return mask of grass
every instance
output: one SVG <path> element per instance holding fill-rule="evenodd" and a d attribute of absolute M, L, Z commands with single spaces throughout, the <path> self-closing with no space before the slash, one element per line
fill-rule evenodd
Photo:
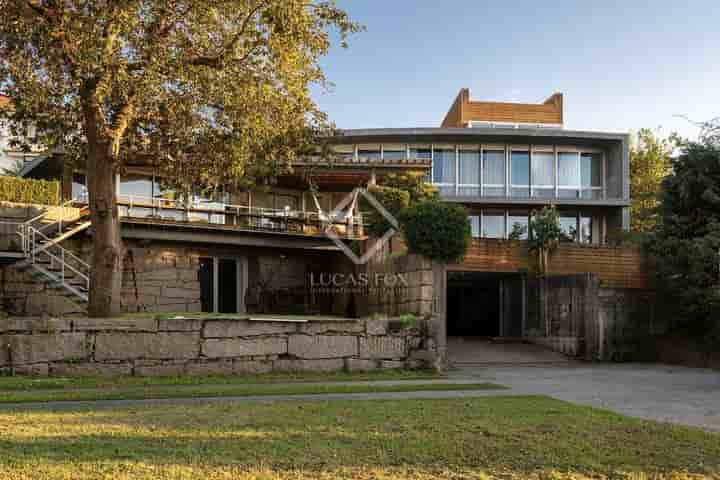
<path fill-rule="evenodd" d="M 270 384 L 258 385 L 227 384 L 223 385 L 150 386 L 123 388 L 14 391 L 0 393 L 0 404 L 11 403 L 113 400 L 212 397 L 241 397 L 265 395 L 337 394 L 430 391 L 458 391 L 504 389 L 505 387 L 490 383 L 439 384 L 374 384 L 352 383 L 346 384 L 296 383 L 274 385 Z"/>
<path fill-rule="evenodd" d="M 295 372 L 237 376 L 187 376 L 165 377 L 114 377 L 110 378 L 100 377 L 0 377 L 0 395 L 9 391 L 28 390 L 46 390 L 92 388 L 110 388 L 144 386 L 157 386 L 251 384 L 306 382 L 376 381 L 385 380 L 417 380 L 442 378 L 442 375 L 429 370 L 415 370 L 390 369 L 368 372 Z"/>
<path fill-rule="evenodd" d="M 44 478 L 103 479 L 274 479 L 347 478 L 389 480 L 401 479 L 468 478 L 717 478 L 720 473 L 720 435 L 699 430 L 633 419 L 601 410 L 573 405 L 544 397 L 492 397 L 469 399 L 250 403 L 225 403 L 93 410 L 0 412 L 0 478 L 11 480 Z"/>

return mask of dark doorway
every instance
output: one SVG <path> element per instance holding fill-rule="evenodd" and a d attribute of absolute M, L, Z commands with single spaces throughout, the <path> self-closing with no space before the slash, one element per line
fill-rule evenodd
<path fill-rule="evenodd" d="M 466 337 L 521 337 L 524 312 L 524 278 L 518 274 L 510 274 L 475 272 L 449 272 L 447 284 L 447 335 Z"/>
<path fill-rule="evenodd" d="M 199 260 L 199 264 L 198 279 L 200 283 L 200 288 L 201 306 L 202 312 L 214 312 L 214 258 L 208 257 L 201 257 Z"/>
<path fill-rule="evenodd" d="M 237 263 L 235 259 L 219 259 L 218 266 L 218 312 L 223 313 L 235 313 L 238 311 L 237 298 L 237 282 L 238 276 L 237 267 Z"/>

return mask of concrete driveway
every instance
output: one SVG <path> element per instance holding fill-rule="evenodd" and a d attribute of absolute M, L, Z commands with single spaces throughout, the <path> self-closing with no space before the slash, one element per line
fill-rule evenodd
<path fill-rule="evenodd" d="M 575 403 L 603 408 L 631 416 L 699 427 L 720 432 L 720 371 L 651 364 L 597 364 L 573 362 L 567 364 L 509 365 L 505 366 L 479 365 L 458 365 L 450 374 L 451 378 L 493 381 L 512 388 L 512 394 L 540 394 Z"/>

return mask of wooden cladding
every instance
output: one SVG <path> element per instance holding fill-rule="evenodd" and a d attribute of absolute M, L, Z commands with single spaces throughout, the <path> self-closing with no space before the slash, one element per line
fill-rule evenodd
<path fill-rule="evenodd" d="M 472 121 L 485 122 L 515 123 L 528 124 L 563 124 L 563 96 L 560 92 L 554 94 L 541 104 L 528 104 L 497 102 L 471 101 L 469 89 L 462 89 L 456 98 L 442 123 L 442 128 L 465 127 Z"/>
<path fill-rule="evenodd" d="M 598 275 L 602 287 L 613 288 L 652 289 L 652 276 L 645 266 L 641 252 L 638 248 L 580 245 L 567 243 L 559 245 L 550 258 L 548 275 L 563 275 L 583 273 L 593 273 Z M 528 253 L 527 242 L 490 239 L 474 239 L 462 264 L 448 265 L 448 270 L 499 272 L 515 272 L 535 269 L 536 259 Z"/>

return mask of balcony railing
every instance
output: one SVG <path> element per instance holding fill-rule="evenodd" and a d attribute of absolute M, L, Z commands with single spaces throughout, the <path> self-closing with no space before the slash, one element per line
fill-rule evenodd
<path fill-rule="evenodd" d="M 311 236 L 322 236 L 326 227 L 330 224 L 339 236 L 350 239 L 359 239 L 364 238 L 362 215 L 347 216 L 340 214 L 334 217 L 331 212 L 325 213 L 310 212 L 288 209 L 276 209 L 212 202 L 191 202 L 180 200 L 129 195 L 119 195 L 118 200 L 119 213 L 122 218 L 160 224 L 182 224 L 224 226 L 231 230 L 272 232 Z M 82 197 L 76 200 L 80 203 L 87 203 L 87 197 Z"/>

